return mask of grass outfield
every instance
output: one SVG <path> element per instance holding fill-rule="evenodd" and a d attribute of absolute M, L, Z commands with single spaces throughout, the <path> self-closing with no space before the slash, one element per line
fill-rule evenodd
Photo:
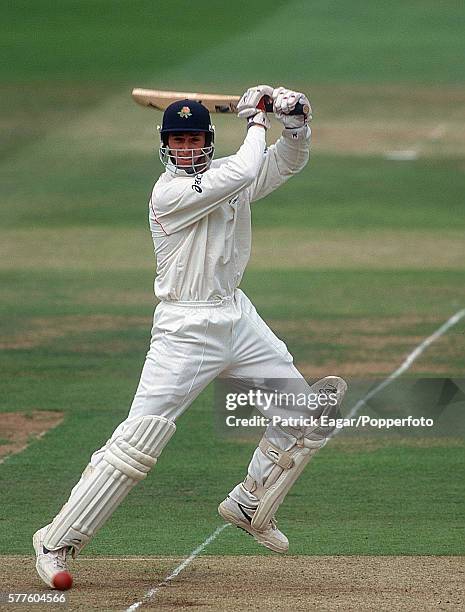
<path fill-rule="evenodd" d="M 7 507 L 15 507 L 15 514 L 4 516 L 4 549 L 18 554 L 28 551 L 30 532 L 61 505 L 92 450 L 105 440 L 124 415 L 134 390 L 148 340 L 151 311 L 149 296 L 138 304 L 115 299 L 110 289 L 137 296 L 147 290 L 147 273 L 82 274 L 62 272 L 19 277 L 10 273 L 2 278 L 2 286 L 10 288 L 12 297 L 21 295 L 14 317 L 5 320 L 3 367 L 3 410 L 51 409 L 65 411 L 64 423 L 2 466 L 0 474 Z M 337 440 L 320 454 L 292 493 L 279 514 L 295 554 L 460 554 L 464 548 L 456 532 L 464 514 L 458 503 L 463 484 L 460 474 L 463 467 L 463 446 L 427 438 L 423 446 L 391 440 L 387 446 L 364 448 L 363 437 L 354 453 Z M 273 320 L 273 327 L 282 333 L 306 373 L 342 367 L 349 376 L 357 366 L 380 375 L 395 367 L 419 337 L 429 334 L 452 309 L 447 288 L 454 284 L 463 286 L 463 273 L 371 272 L 274 273 L 271 285 L 261 272 L 250 271 L 244 286 L 266 318 Z M 220 440 L 212 428 L 211 389 L 203 394 L 179 422 L 178 432 L 149 480 L 136 489 L 88 551 L 95 554 L 181 554 L 203 539 L 218 524 L 215 507 L 232 485 L 240 480 L 254 444 Z M 458 374 L 463 368 L 463 324 L 423 357 L 413 370 L 418 374 Z M 231 530 L 212 545 L 211 554 L 257 554 L 254 544 Z M 373 354 L 373 332 L 377 341 L 389 340 L 383 352 Z M 97 286 L 99 301 L 94 305 L 85 296 Z M 425 289 L 442 297 L 439 301 L 425 300 Z M 350 309 L 338 297 L 349 297 Z"/>
<path fill-rule="evenodd" d="M 388 376 L 425 337 L 465 305 L 464 209 L 465 157 L 462 13 L 456 8 L 426 1 L 420 8 L 396 1 L 388 4 L 305 2 L 223 6 L 220 17 L 206 1 L 173 10 L 171 3 L 129 3 L 62 2 L 58 13 L 42 0 L 33 3 L 17 2 L 8 7 L 11 28 L 1 33 L 8 49 L 1 69 L 0 112 L 8 136 L 1 147 L 2 194 L 0 200 L 0 284 L 1 412 L 63 411 L 64 423 L 0 465 L 2 497 L 0 548 L 2 554 L 29 554 L 31 533 L 57 512 L 93 450 L 102 444 L 125 416 L 135 390 L 148 342 L 154 299 L 151 291 L 154 269 L 146 206 L 147 195 L 160 169 L 154 150 L 154 130 L 161 114 L 136 107 L 127 94 L 134 85 L 236 91 L 256 81 L 282 82 L 313 92 L 315 110 L 313 159 L 304 172 L 253 209 L 257 242 L 242 286 L 294 354 L 297 364 L 310 379 L 336 370 L 347 376 Z M 463 418 L 453 435 L 363 437 L 338 436 L 311 464 L 279 512 L 280 523 L 290 539 L 292 555 L 463 555 Z M 186 555 L 220 525 L 215 506 L 242 476 L 254 445 L 251 441 L 222 440 L 213 429 L 210 387 L 180 420 L 178 431 L 147 481 L 136 488 L 84 555 Z M 465 365 L 464 320 L 430 347 L 409 371 L 409 376 L 462 376 Z M 237 530 L 227 529 L 205 552 L 212 555 L 268 555 Z M 233 152 L 243 136 L 234 117 L 215 117 L 219 155 Z M 385 160 L 387 150 L 417 149 L 418 159 L 410 163 Z M 288 36 L 282 37 L 283 24 L 294 24 Z"/>

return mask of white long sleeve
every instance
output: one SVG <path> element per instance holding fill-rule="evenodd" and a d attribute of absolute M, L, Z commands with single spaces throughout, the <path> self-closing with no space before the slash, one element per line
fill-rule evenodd
<path fill-rule="evenodd" d="M 252 184 L 250 190 L 251 201 L 256 201 L 264 197 L 284 183 L 292 176 L 301 171 L 305 166 L 309 160 L 309 156 L 311 137 L 311 130 L 309 126 L 305 126 L 297 129 L 284 129 L 280 138 L 277 142 L 269 147 L 266 153 L 264 161 L 258 176 Z"/>
<path fill-rule="evenodd" d="M 215 301 L 227 296 L 232 296 L 240 282 L 250 256 L 251 244 L 251 223 L 250 202 L 269 193 L 302 168 L 308 159 L 309 132 L 305 129 L 295 138 L 284 136 L 266 152 L 265 131 L 261 126 L 251 126 L 242 146 L 235 155 L 213 161 L 211 166 L 206 172 L 192 176 L 178 176 L 166 171 L 155 184 L 150 201 L 149 219 L 157 262 L 157 275 L 155 281 L 155 293 L 159 299 L 170 301 Z"/>
<path fill-rule="evenodd" d="M 152 207 L 158 221 L 168 235 L 191 225 L 210 213 L 228 199 L 250 185 L 256 178 L 262 165 L 266 146 L 265 137 L 265 130 L 259 126 L 253 126 L 249 129 L 243 144 L 235 155 L 228 157 L 224 163 L 218 166 L 214 162 L 207 172 L 193 176 L 177 176 L 166 172 L 155 185 L 152 195 Z"/>

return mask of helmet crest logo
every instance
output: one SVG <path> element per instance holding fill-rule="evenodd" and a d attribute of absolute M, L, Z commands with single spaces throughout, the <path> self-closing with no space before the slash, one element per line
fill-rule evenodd
<path fill-rule="evenodd" d="M 186 118 L 186 119 L 192 115 L 191 111 L 190 113 L 190 108 L 187 106 L 183 106 L 179 112 L 177 114 L 182 118 Z"/>

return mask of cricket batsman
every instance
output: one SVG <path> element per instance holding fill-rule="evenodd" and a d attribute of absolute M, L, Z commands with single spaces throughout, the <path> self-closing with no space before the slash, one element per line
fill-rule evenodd
<path fill-rule="evenodd" d="M 214 131 L 208 110 L 200 103 L 187 99 L 174 102 L 164 112 L 160 135 L 160 157 L 165 169 L 153 188 L 149 203 L 149 220 L 157 261 L 155 292 L 159 302 L 155 310 L 150 344 L 137 390 L 127 418 L 116 429 L 104 446 L 95 452 L 64 506 L 52 521 L 33 534 L 37 573 L 51 588 L 61 588 L 56 578 L 68 572 L 67 558 L 77 556 L 135 485 L 146 476 L 175 432 L 177 419 L 212 380 L 219 376 L 240 380 L 271 379 L 296 382 L 309 392 L 332 391 L 336 401 L 321 408 L 317 416 L 335 414 L 348 386 L 338 376 L 328 376 L 310 387 L 296 368 L 285 344 L 278 339 L 258 314 L 248 297 L 238 288 L 250 255 L 251 245 L 251 203 L 263 198 L 303 169 L 309 158 L 311 132 L 306 114 L 290 114 L 298 103 L 310 109 L 309 101 L 304 94 L 284 88 L 262 85 L 249 88 L 238 103 L 238 116 L 246 120 L 247 132 L 243 143 L 235 155 L 214 160 Z M 287 552 L 289 539 L 278 529 L 274 516 L 279 506 L 309 460 L 326 442 L 329 430 L 320 426 L 292 427 L 269 424 L 252 457 L 244 481 L 236 485 L 217 509 L 223 519 L 251 534 L 257 542 L 276 552 Z M 270 123 L 261 103 L 263 96 L 272 97 L 274 118 L 282 124 L 282 134 L 275 144 L 266 147 L 266 134 Z M 275 406 L 275 413 L 286 415 L 287 407 Z"/>

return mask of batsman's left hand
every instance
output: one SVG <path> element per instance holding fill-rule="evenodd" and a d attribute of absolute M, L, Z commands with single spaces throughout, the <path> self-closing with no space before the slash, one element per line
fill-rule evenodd
<path fill-rule="evenodd" d="M 273 106 L 275 117 L 283 124 L 285 128 L 294 129 L 305 126 L 312 118 L 310 102 L 305 94 L 288 89 L 284 87 L 280 87 L 273 90 L 272 99 L 273 97 Z M 298 102 L 309 109 L 308 113 L 297 115 L 288 115 L 295 107 Z"/>

